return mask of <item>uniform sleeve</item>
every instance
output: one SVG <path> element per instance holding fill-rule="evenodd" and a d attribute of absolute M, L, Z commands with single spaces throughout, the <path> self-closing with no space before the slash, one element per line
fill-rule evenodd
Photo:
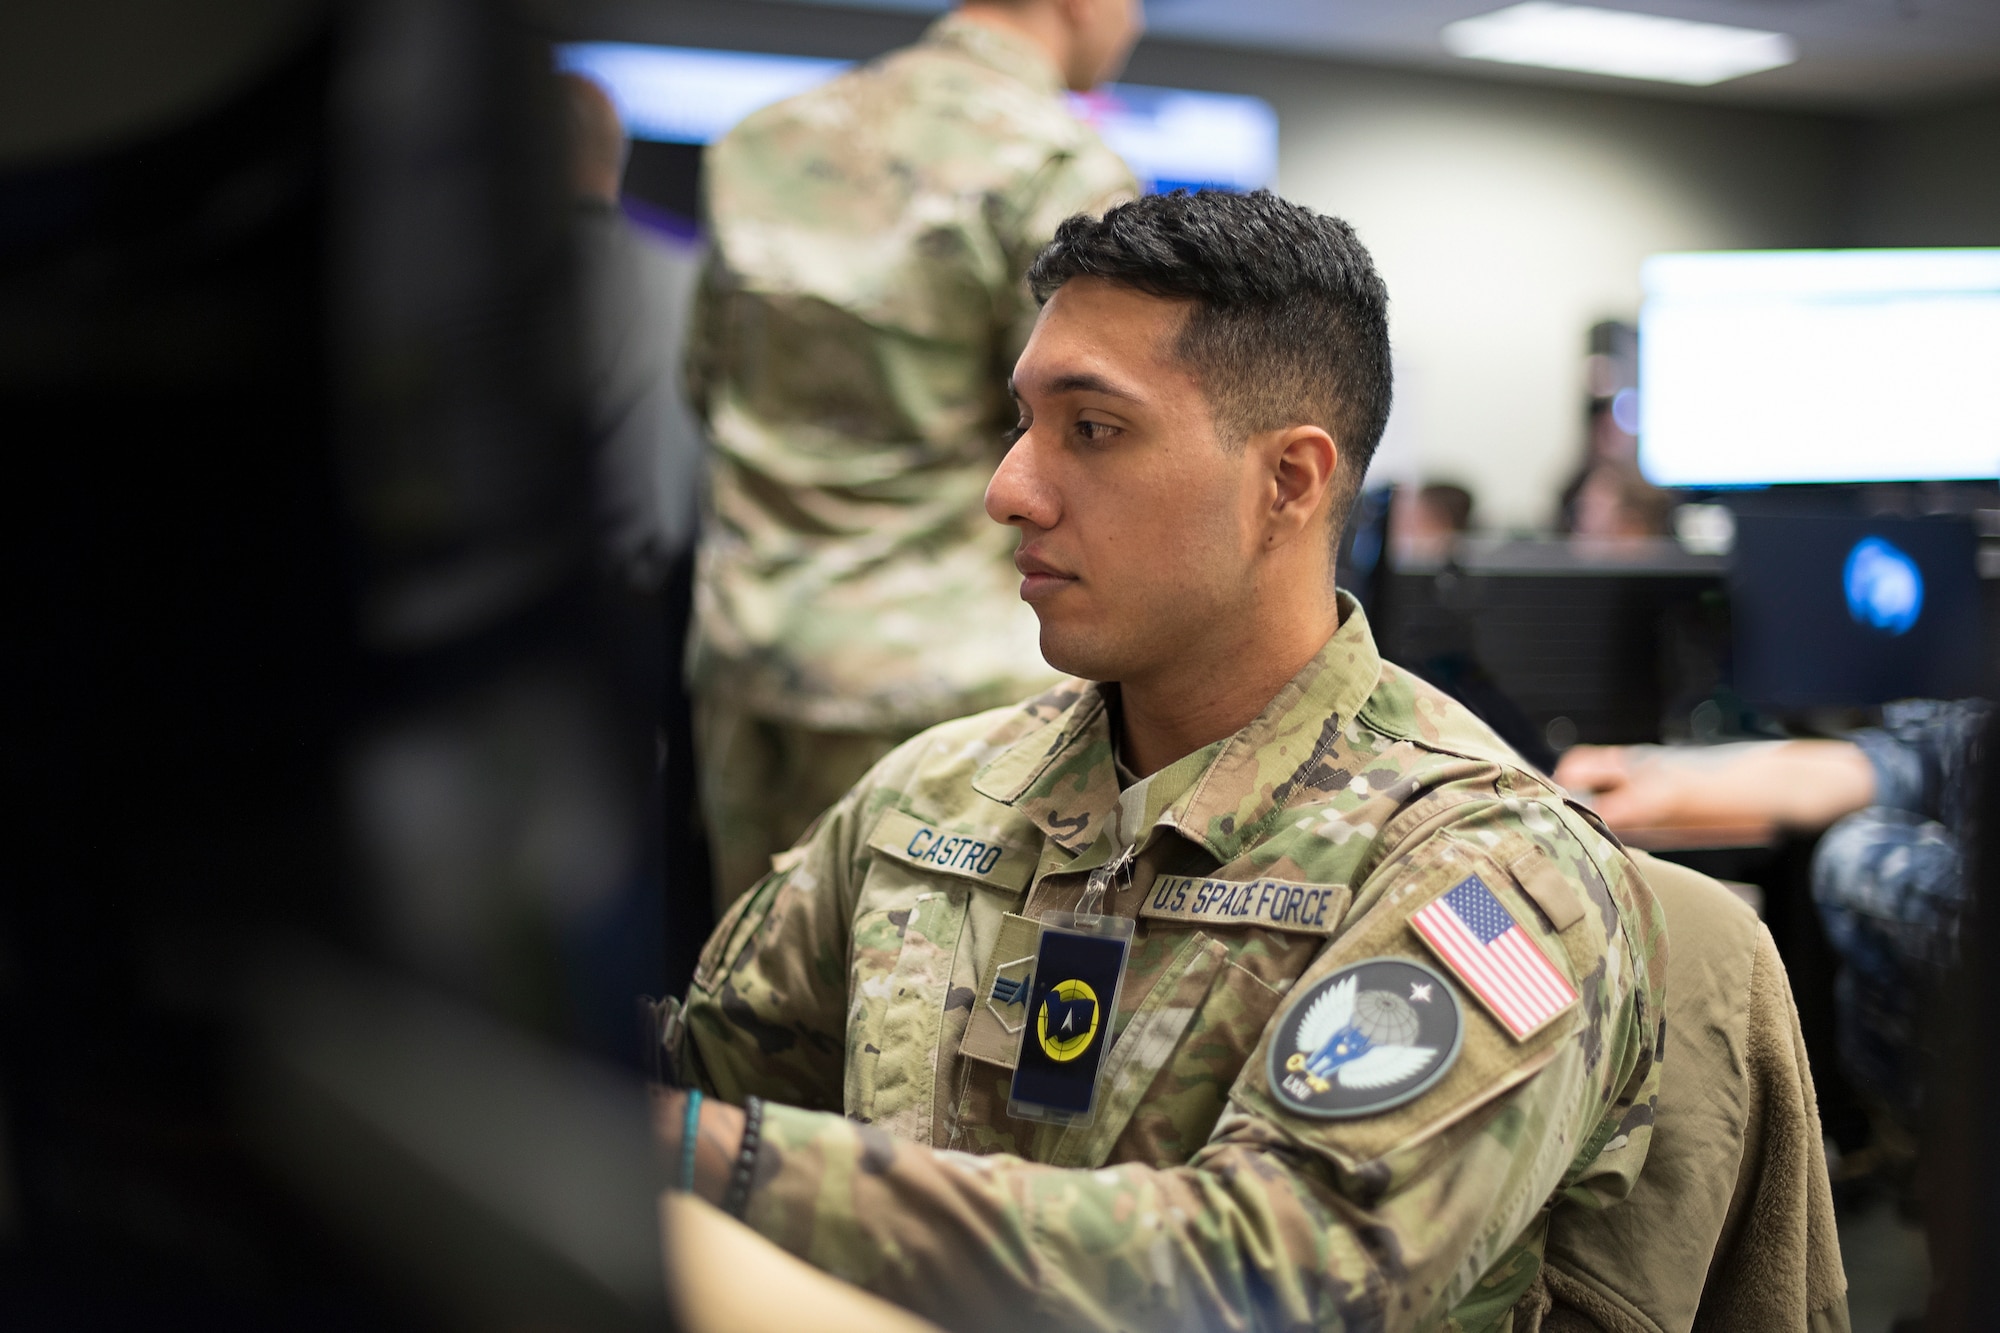
<path fill-rule="evenodd" d="M 1992 705 L 1981 699 L 1952 701 L 1910 700 L 1884 706 L 1883 726 L 1854 732 L 1849 739 L 1862 749 L 1877 775 L 1875 804 L 1943 822 L 1959 834 L 1965 832 L 1970 791 L 1975 785 L 1969 776 L 1976 771 L 1980 736 Z"/>
<path fill-rule="evenodd" d="M 1023 193 L 1018 213 L 1018 234 L 1011 239 L 1020 259 L 1019 271 L 1023 272 L 1036 253 L 1049 241 L 1062 221 L 1081 212 L 1098 216 L 1113 207 L 1137 197 L 1141 187 L 1125 163 L 1099 141 L 1093 139 L 1054 157 Z"/>
<path fill-rule="evenodd" d="M 718 247 L 711 247 L 702 265 L 689 308 L 680 369 L 680 385 L 686 407 L 704 427 L 710 425 L 710 395 L 722 378 L 722 315 L 727 299 L 728 275 Z"/>
<path fill-rule="evenodd" d="M 1588 1208 L 1602 1202 L 1608 1155 L 1643 1160 L 1655 1045 L 1632 943 L 1592 911 L 1580 919 L 1601 962 L 1615 952 L 1624 960 L 1578 978 L 1584 1000 L 1536 1043 L 1518 1047 L 1496 1028 L 1467 1036 L 1458 1087 L 1449 1078 L 1402 1111 L 1368 1120 L 1310 1120 L 1286 1113 L 1263 1080 L 1264 1046 L 1253 1052 L 1210 1139 L 1184 1166 L 1077 1169 L 928 1149 L 833 1115 L 769 1106 L 746 1221 L 804 1259 L 956 1328 L 1020 1328 L 1024 1319 L 1060 1329 L 1255 1327 L 1394 1330 L 1433 1327 L 1449 1315 L 1471 1330 L 1499 1322 L 1535 1279 L 1546 1206 L 1559 1194 Z M 1382 930 L 1335 943 L 1293 991 L 1382 949 L 1422 894 L 1373 912 Z M 1472 863 L 1497 882 L 1495 861 L 1435 859 L 1423 873 L 1432 894 Z"/>
<path fill-rule="evenodd" d="M 753 1095 L 806 1107 L 839 1107 L 842 1098 L 849 938 L 854 892 L 851 864 L 863 813 L 874 808 L 873 788 L 865 781 L 824 814 L 800 845 L 777 859 L 778 866 L 727 912 L 702 952 L 681 1015 L 675 1062 L 682 1078 L 712 1094 L 736 1102 Z"/>
<path fill-rule="evenodd" d="M 1003 334 L 1001 353 L 1004 371 L 1009 373 L 1025 345 L 1039 308 L 1024 282 L 1027 269 L 1064 220 L 1079 213 L 1098 215 L 1139 195 L 1139 185 L 1128 167 L 1110 150 L 1094 138 L 1074 149 L 1056 154 L 1025 187 L 1000 227 L 1000 242 L 1009 259 L 1010 288 L 1000 294 Z"/>
<path fill-rule="evenodd" d="M 1090 1171 L 927 1149 L 833 1115 L 773 1105 L 765 1110 L 758 1184 L 745 1220 L 779 1244 L 808 1261 L 954 1328 L 1018 1327 L 1024 1318 L 1066 1329 L 1249 1327 L 1396 1330 L 1430 1327 L 1472 1297 L 1474 1284 L 1502 1261 L 1558 1185 L 1584 1129 L 1565 1069 L 1548 1069 L 1479 1116 L 1448 1131 L 1412 1179 L 1386 1192 L 1366 1178 L 1343 1179 L 1272 1120 L 1234 1107 L 1187 1166 L 1160 1170 L 1132 1163 Z M 1491 1315 L 1506 1311 L 1522 1293 L 1503 1283 L 1496 1288 Z"/>

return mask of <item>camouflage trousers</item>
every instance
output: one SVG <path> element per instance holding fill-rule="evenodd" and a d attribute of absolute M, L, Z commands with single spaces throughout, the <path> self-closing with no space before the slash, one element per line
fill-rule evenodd
<path fill-rule="evenodd" d="M 1813 893 L 1830 941 L 1842 963 L 1836 986 L 1840 1054 L 1845 1072 L 1863 1095 L 1913 1128 L 1921 1110 L 1922 1014 L 1956 955 L 1964 882 L 1959 842 L 1944 825 L 1903 810 L 1875 806 L 1838 821 L 1821 840 L 1813 861 Z"/>
<path fill-rule="evenodd" d="M 892 732 L 819 730 L 749 712 L 704 695 L 696 695 L 694 720 L 700 801 L 709 844 L 716 917 L 771 870 L 771 857 L 792 847 L 823 812 L 841 798 L 881 759 L 916 730 Z"/>

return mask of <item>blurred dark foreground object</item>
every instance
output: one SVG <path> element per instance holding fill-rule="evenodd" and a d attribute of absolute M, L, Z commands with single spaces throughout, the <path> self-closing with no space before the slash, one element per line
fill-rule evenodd
<path fill-rule="evenodd" d="M 318 954 L 277 949 L 259 959 L 247 997 L 256 1028 L 242 1048 L 232 1110 L 256 1162 L 352 1249 L 355 1268 L 372 1269 L 398 1315 L 478 1328 L 629 1329 L 662 1325 L 665 1299 L 655 1209 L 667 1175 L 656 1168 L 650 1124 L 631 1080 L 588 1060 L 554 1050 L 437 993 Z"/>
<path fill-rule="evenodd" d="M 1992 1275 L 2000 1261 L 2000 1158 L 1992 1131 L 1993 1108 L 2000 1103 L 2000 1067 L 1994 1056 L 2000 1041 L 2000 764 L 1983 764 L 1971 809 L 1972 838 L 1966 857 L 1965 913 L 1960 929 L 1959 964 L 1936 1007 L 1942 1065 L 1934 1080 L 1939 1090 L 1919 1160 L 1918 1188 L 1933 1276 L 1924 1330 L 1982 1330 L 2000 1327 L 1990 1292 Z M 1988 718 L 1980 752 L 2000 756 L 2000 709 Z"/>
<path fill-rule="evenodd" d="M 588 1019 L 608 986 L 605 941 L 645 940 L 629 976 L 643 977 L 658 820 L 649 816 L 655 703 L 637 611 L 592 576 L 586 461 L 577 443 L 566 200 L 542 46 L 499 5 L 475 0 L 365 0 L 333 7 L 181 3 L 83 5 L 64 23 L 16 9 L 0 22 L 0 64 L 79 104 L 152 74 L 173 87 L 94 120 L 49 107 L 50 137 L 0 136 L 0 425 L 8 441 L 7 888 L 0 917 L 0 1327 L 26 1329 L 639 1328 L 667 1322 L 653 1209 L 659 1184 L 639 1078 L 579 1052 L 635 1059 Z M 171 62 L 198 49 L 235 57 L 177 84 Z"/>

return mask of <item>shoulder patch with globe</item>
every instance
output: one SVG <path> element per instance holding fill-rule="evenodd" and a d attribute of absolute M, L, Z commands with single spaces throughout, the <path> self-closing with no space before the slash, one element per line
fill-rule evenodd
<path fill-rule="evenodd" d="M 1421 1095 L 1447 1071 L 1458 1054 L 1463 1028 L 1460 1006 L 1451 984 L 1430 967 L 1405 958 L 1374 958 L 1348 965 L 1305 988 L 1282 1017 L 1270 1048 L 1268 1077 L 1275 1096 L 1286 1109 L 1316 1118 L 1354 1118 L 1390 1109 Z"/>

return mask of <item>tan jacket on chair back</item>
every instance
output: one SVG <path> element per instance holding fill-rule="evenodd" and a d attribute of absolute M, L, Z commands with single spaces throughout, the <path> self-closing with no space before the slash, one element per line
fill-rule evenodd
<path fill-rule="evenodd" d="M 1541 1299 L 1516 1310 L 1547 1333 L 1679 1333 L 1684 1330 L 1805 1330 L 1809 1333 L 1844 1333 L 1849 1327 L 1845 1288 L 1813 1086 L 1785 971 L 1768 931 L 1752 911 L 1712 878 L 1636 852 L 1633 857 L 1665 910 L 1669 941 L 1666 1042 L 1652 1147 L 1642 1174 L 1626 1203 L 1603 1213 L 1557 1212 L 1549 1236 Z"/>

